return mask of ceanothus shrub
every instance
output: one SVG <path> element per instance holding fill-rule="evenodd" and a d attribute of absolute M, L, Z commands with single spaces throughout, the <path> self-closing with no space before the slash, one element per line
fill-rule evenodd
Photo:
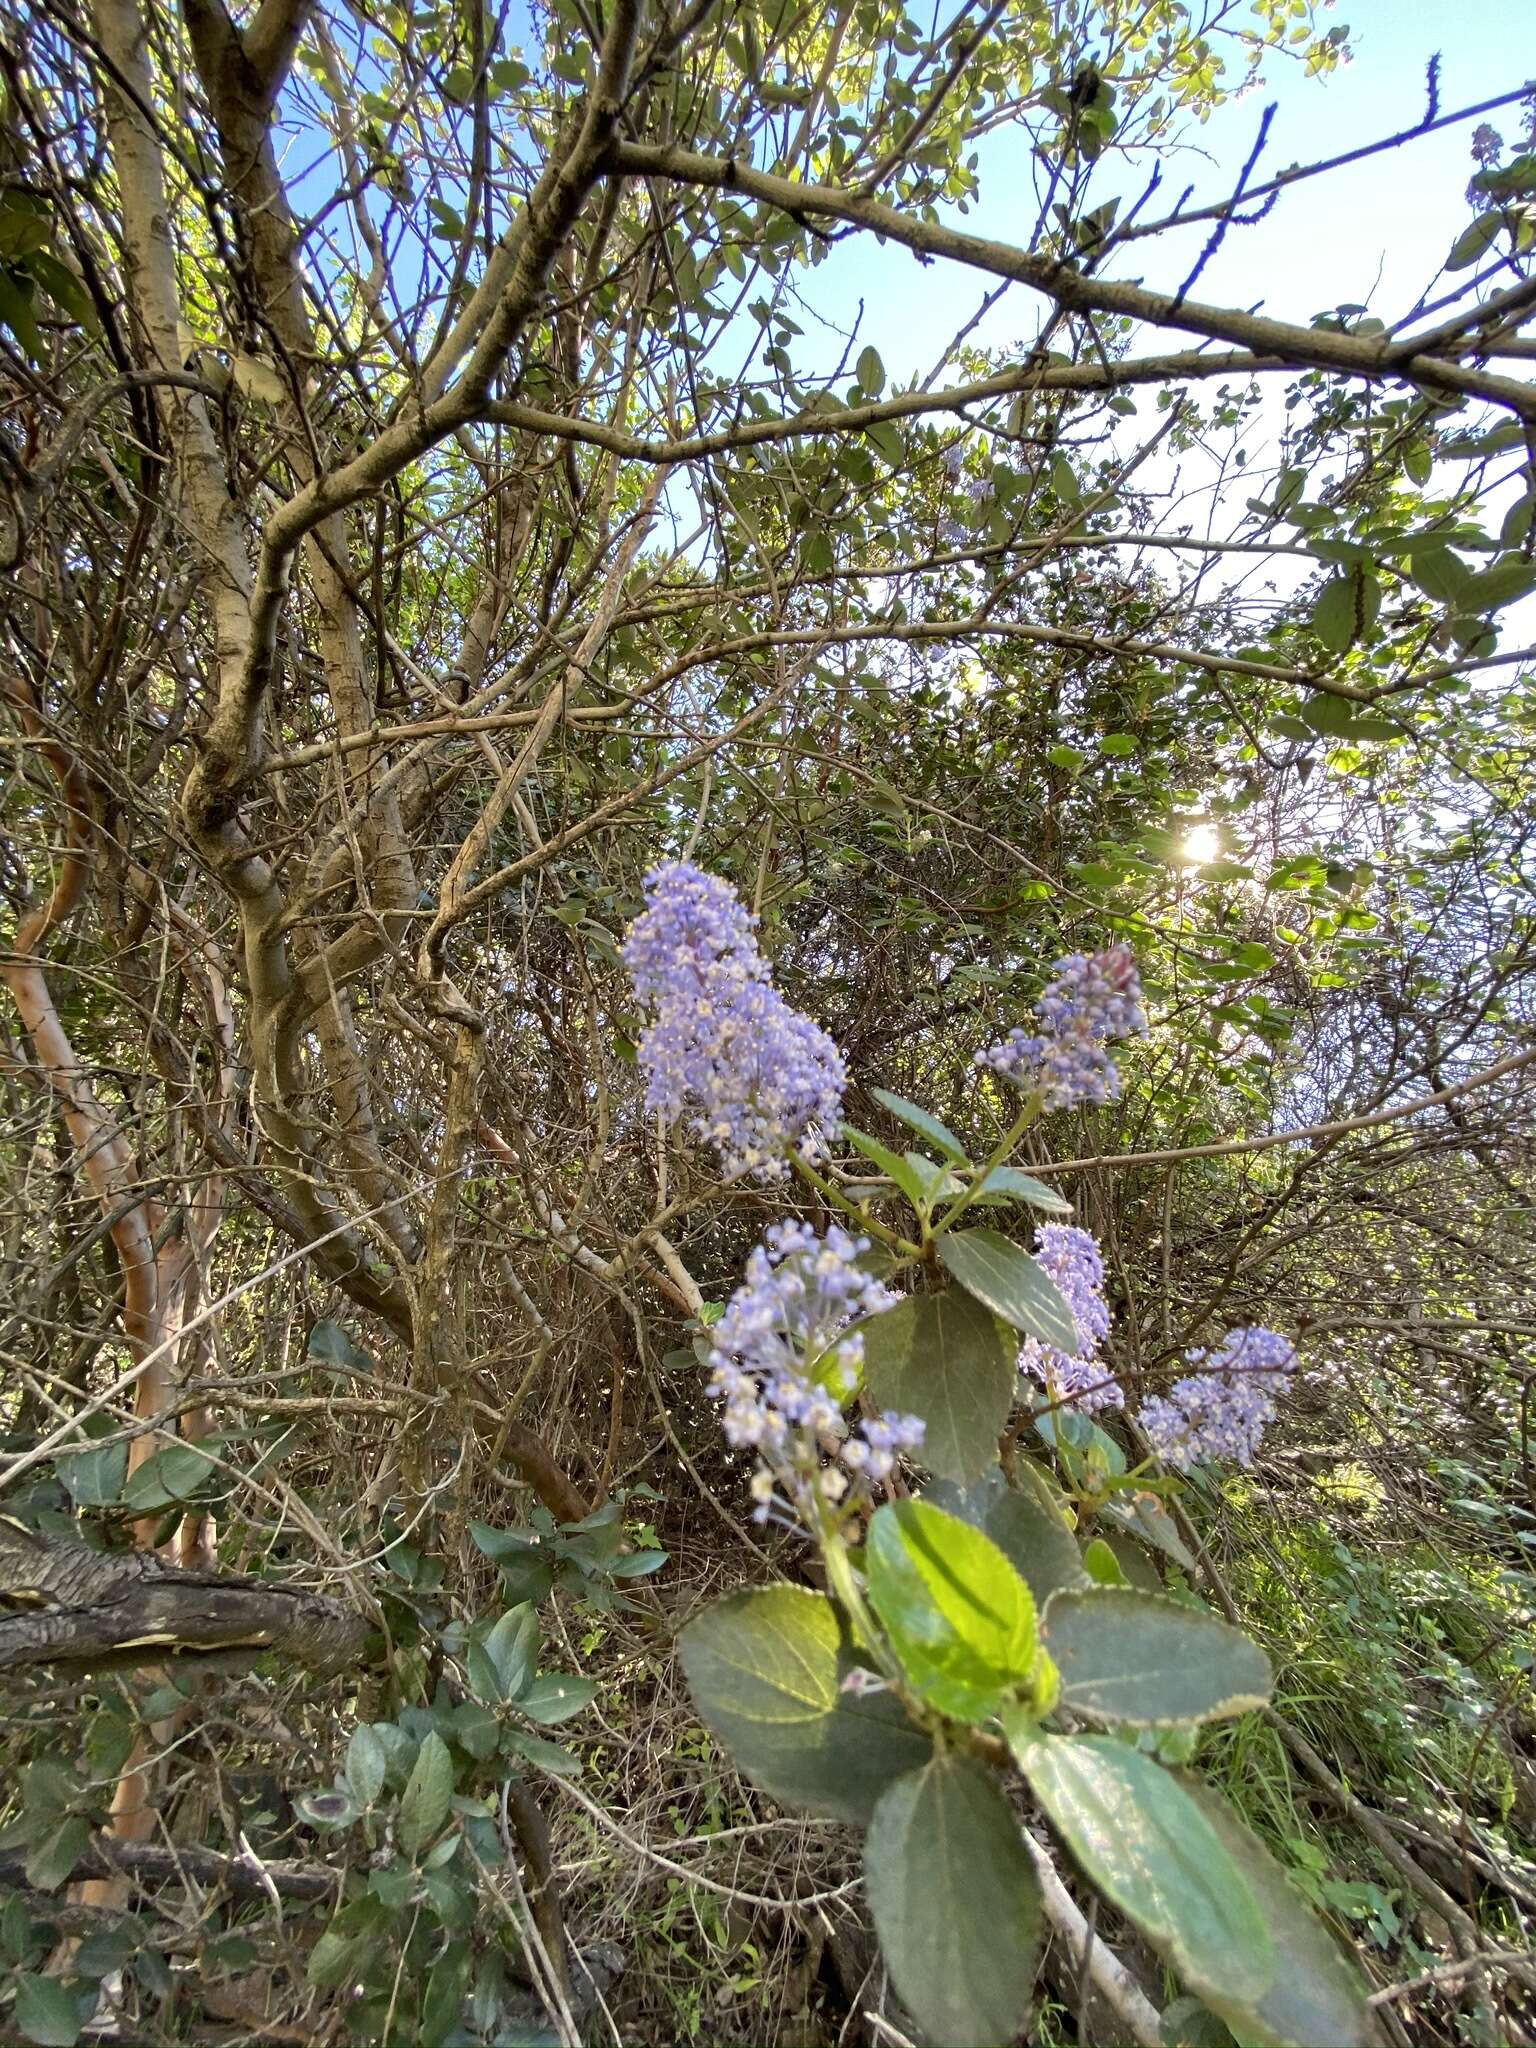
<path fill-rule="evenodd" d="M 684 1627 L 679 1654 L 699 1712 L 745 1773 L 776 1798 L 862 1827 L 868 1900 L 894 1987 L 930 2039 L 966 2048 L 1009 2041 L 1025 2027 L 1046 1921 L 1044 1891 L 1017 1810 L 1025 1787 L 1087 1879 L 1242 2042 L 1341 2048 L 1377 2038 L 1356 1973 L 1269 1854 L 1210 1791 L 1184 1771 L 1203 1725 L 1259 1707 L 1272 1689 L 1261 1650 L 1184 1590 L 1177 1599 L 1132 1587 L 1099 1527 L 1192 1565 L 1166 1503 L 1199 1463 L 1250 1460 L 1297 1358 L 1287 1338 L 1265 1329 L 1232 1329 L 1127 1428 L 1139 1461 L 1097 1420 L 1124 1406 L 1121 1384 L 1098 1354 L 1111 1333 L 1101 1253 L 1058 1194 L 1009 1162 L 1024 1133 L 1045 1110 L 1115 1100 L 1121 1084 L 1111 1046 L 1148 1028 L 1135 963 L 1124 944 L 1058 962 L 1032 1021 L 975 1058 L 1019 1103 L 1005 1137 L 981 1162 L 922 1107 L 872 1091 L 923 1144 L 899 1153 L 842 1121 L 847 1074 L 837 1046 L 775 990 L 751 917 L 725 883 L 684 862 L 655 869 L 623 953 L 650 1019 L 639 1047 L 651 1108 L 714 1151 L 726 1178 L 799 1179 L 847 1219 L 820 1231 L 797 1219 L 773 1225 L 711 1333 L 709 1386 L 730 1444 L 755 1452 L 754 1515 L 816 1546 L 829 1593 L 779 1583 L 730 1594 Z M 832 1168 L 827 1147 L 841 1136 L 906 1203 L 907 1220 L 895 1227 Z M 977 1215 L 1023 1206 L 1045 1213 L 1031 1254 Z M 1023 1409 L 1039 1451 L 1025 1455 L 1009 1425 Z"/>

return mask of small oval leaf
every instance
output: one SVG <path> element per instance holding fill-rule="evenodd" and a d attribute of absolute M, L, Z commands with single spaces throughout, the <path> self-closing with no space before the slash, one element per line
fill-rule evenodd
<path fill-rule="evenodd" d="M 1090 1880 L 1175 1966 L 1201 1995 L 1217 1983 L 1239 1998 L 1261 1994 L 1272 1981 L 1274 1954 L 1261 1909 L 1207 1818 L 1174 1777 L 1152 1759 L 1109 1737 L 1048 1737 L 1010 1711 L 1003 1723 L 1018 1761 L 1040 1803 Z"/>
<path fill-rule="evenodd" d="M 895 1988 L 929 2040 L 959 2048 L 1012 2041 L 1023 2029 L 1038 1960 L 1041 1927 L 1040 1882 L 1016 1822 L 991 1774 L 969 1758 L 950 1753 L 893 1784 L 877 1806 L 865 1844 L 865 1886 L 882 1951 Z"/>
<path fill-rule="evenodd" d="M 678 1639 L 680 1661 L 697 1710 L 745 1775 L 782 1801 L 860 1823 L 868 1822 L 878 1799 L 895 1777 L 923 1765 L 932 1747 L 892 1694 L 841 1689 L 855 1667 L 830 1600 L 811 1591 L 783 1585 L 738 1593 L 718 1602 L 684 1627 Z"/>
<path fill-rule="evenodd" d="M 987 1719 L 1004 1699 L 1028 1685 L 1039 1650 L 1034 1604 L 1027 1587 L 999 1548 L 978 1530 L 924 1501 L 906 1501 L 882 1505 L 871 1521 L 866 1542 L 865 1565 L 869 1597 L 912 1688 L 946 1713 L 971 1723 Z"/>
<path fill-rule="evenodd" d="M 1036 1261 L 996 1231 L 985 1227 L 940 1236 L 937 1245 L 938 1255 L 959 1285 L 1015 1328 L 1071 1355 L 1078 1353 L 1082 1340 L 1075 1318 L 1060 1291 Z"/>
<path fill-rule="evenodd" d="M 1087 1591 L 1058 1593 L 1051 1601 L 1044 1618 L 1044 1641 L 1060 1672 L 1062 1706 L 1091 1718 L 1140 1726 L 1158 1726 L 1230 1717 L 1264 1704 L 1273 1684 L 1268 1658 L 1246 1635 L 1205 1611 L 1129 1587 L 1101 1586 Z"/>

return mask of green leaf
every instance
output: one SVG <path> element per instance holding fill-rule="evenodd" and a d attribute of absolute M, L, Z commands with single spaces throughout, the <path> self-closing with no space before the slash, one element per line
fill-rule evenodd
<path fill-rule="evenodd" d="M 443 1739 L 434 1730 L 425 1736 L 400 1803 L 398 1826 L 401 1844 L 412 1857 L 434 1838 L 448 1817 L 453 1793 L 454 1772 L 451 1754 Z"/>
<path fill-rule="evenodd" d="M 980 1473 L 993 1459 L 1017 1390 L 1017 1370 L 993 1314 L 958 1289 L 942 1294 L 909 1297 L 862 1323 L 865 1383 L 878 1406 L 920 1416 L 926 1427 L 920 1461 L 943 1478 L 965 1479 Z"/>
<path fill-rule="evenodd" d="M 90 1844 L 91 1830 L 88 1820 L 78 1815 L 70 1815 L 60 1820 L 30 1846 L 26 1858 L 25 1871 L 28 1884 L 37 1891 L 50 1892 L 62 1885 Z"/>
<path fill-rule="evenodd" d="M 614 1559 L 603 1567 L 610 1579 L 627 1580 L 650 1576 L 664 1567 L 670 1556 L 665 1550 L 643 1549 L 624 1554 Z"/>
<path fill-rule="evenodd" d="M 1216 1985 L 1241 1998 L 1263 1992 L 1271 1981 L 1275 1958 L 1260 1906 L 1205 1815 L 1173 1776 L 1151 1758 L 1111 1738 L 1043 1736 L 1026 1717 L 1009 1711 L 1003 1721 L 1010 1743 L 1033 1792 L 1092 1884 L 1164 1954 L 1202 1998 Z"/>
<path fill-rule="evenodd" d="M 952 1162 L 963 1165 L 968 1163 L 967 1154 L 954 1134 L 940 1121 L 918 1106 L 895 1094 L 880 1088 L 870 1088 L 870 1095 L 900 1121 L 923 1136 Z"/>
<path fill-rule="evenodd" d="M 158 1512 L 169 1506 L 191 1500 L 221 1476 L 211 1459 L 221 1453 L 224 1439 L 215 1435 L 200 1439 L 198 1443 L 176 1442 L 153 1454 L 128 1479 L 122 1494 L 123 1504 L 137 1516 Z"/>
<path fill-rule="evenodd" d="M 1210 1788 L 1184 1777 L 1180 1782 L 1243 1878 L 1269 1931 L 1277 1963 L 1269 1987 L 1256 1997 L 1225 1995 L 1214 1985 L 1201 1988 L 1201 1994 L 1244 2041 L 1256 2048 L 1374 2048 L 1381 2038 L 1371 2017 L 1361 1976 L 1298 1892 L 1280 1865 Z"/>
<path fill-rule="evenodd" d="M 8 327 L 28 357 L 35 362 L 41 362 L 44 351 L 42 337 L 31 306 L 32 280 L 15 269 L 0 264 L 0 325 Z"/>
<path fill-rule="evenodd" d="M 128 1450 L 127 1442 L 118 1442 L 66 1455 L 61 1453 L 56 1460 L 56 1472 L 77 1507 L 102 1507 L 117 1500 L 124 1482 Z"/>
<path fill-rule="evenodd" d="M 496 1752 L 502 1736 L 502 1725 L 497 1716 L 477 1699 L 466 1698 L 460 1701 L 453 1710 L 451 1728 L 454 1741 L 472 1757 L 479 1761 L 486 1761 Z"/>
<path fill-rule="evenodd" d="M 513 1556 L 521 1558 L 538 1551 L 538 1538 L 526 1528 L 496 1529 L 472 1519 L 467 1525 L 472 1541 L 483 1554 L 497 1562 Z"/>
<path fill-rule="evenodd" d="M 421 2048 L 437 2048 L 458 2025 L 471 1971 L 471 1953 L 467 1940 L 455 1939 L 433 1966 L 428 1976 L 422 2004 L 420 2025 L 416 2036 Z"/>
<path fill-rule="evenodd" d="M 1458 603 L 1465 612 L 1483 614 L 1496 610 L 1529 594 L 1536 586 L 1536 565 L 1515 557 L 1506 557 L 1466 581 Z"/>
<path fill-rule="evenodd" d="M 996 1544 L 1027 1584 L 1039 1610 L 1057 1590 L 1082 1588 L 1088 1582 L 1073 1532 L 1042 1490 L 1035 1492 L 1027 1463 L 1020 1461 L 1018 1469 L 1026 1476 L 1027 1492 L 1009 1485 L 995 1469 L 964 1489 L 942 1480 L 930 1485 L 923 1498 L 979 1529 Z"/>
<path fill-rule="evenodd" d="M 930 1209 L 941 1203 L 958 1196 L 963 1192 L 963 1184 L 949 1165 L 932 1160 L 928 1154 L 909 1148 L 904 1154 L 905 1164 L 921 1186 L 923 1206 Z"/>
<path fill-rule="evenodd" d="M 879 397 L 885 383 L 885 370 L 880 355 L 873 346 L 866 346 L 861 352 L 857 360 L 855 373 L 861 389 L 870 397 Z"/>
<path fill-rule="evenodd" d="M 1093 1538 L 1083 1551 L 1082 1560 L 1085 1571 L 1096 1585 L 1102 1587 L 1122 1587 L 1128 1585 L 1128 1579 L 1112 1549 L 1102 1538 Z"/>
<path fill-rule="evenodd" d="M 358 1938 L 333 1927 L 323 1932 L 311 1950 L 305 1973 L 308 1983 L 324 1988 L 336 1988 L 351 1976 L 354 1955 L 358 1947 Z"/>
<path fill-rule="evenodd" d="M 869 1598 L 913 1689 L 954 1718 L 977 1723 L 993 1714 L 1003 1699 L 1027 1685 L 1036 1665 L 1038 1646 L 1035 1609 L 1029 1590 L 997 1545 L 972 1526 L 920 1500 L 882 1505 L 871 1521 L 866 1539 L 865 1566 Z"/>
<path fill-rule="evenodd" d="M 361 1808 L 369 1808 L 376 1803 L 384 1787 L 387 1765 L 386 1753 L 381 1739 L 369 1724 L 361 1724 L 354 1728 L 348 1747 L 345 1770 L 347 1782 L 353 1796 Z"/>
<path fill-rule="evenodd" d="M 1368 633 L 1374 623 L 1380 607 L 1380 584 L 1368 571 L 1357 570 L 1349 575 L 1330 579 L 1324 586 L 1314 605 L 1311 620 L 1312 631 L 1330 652 L 1343 652 L 1356 639 Z"/>
<path fill-rule="evenodd" d="M 1358 713 L 1358 707 L 1354 701 L 1326 691 L 1319 691 L 1312 695 L 1302 708 L 1302 719 L 1311 732 L 1324 736 L 1347 736 L 1353 729 Z"/>
<path fill-rule="evenodd" d="M 926 1191 L 924 1179 L 905 1159 L 888 1149 L 877 1139 L 850 1126 L 844 1126 L 843 1136 L 905 1195 L 915 1208 L 925 1204 Z"/>
<path fill-rule="evenodd" d="M 1096 1487 L 1104 1476 L 1121 1476 L 1126 1470 L 1125 1456 L 1119 1445 L 1089 1416 L 1073 1409 L 1045 1409 L 1034 1417 L 1036 1433 L 1055 1450 L 1066 1471 L 1077 1481 L 1083 1477 Z"/>
<path fill-rule="evenodd" d="M 1414 544 L 1409 554 L 1409 571 L 1413 581 L 1436 602 L 1457 605 L 1472 575 L 1466 566 L 1441 540 Z"/>
<path fill-rule="evenodd" d="M 1073 1213 L 1072 1204 L 1056 1191 L 1034 1177 L 1010 1167 L 1000 1166 L 994 1168 L 986 1175 L 979 1201 L 1002 1197 L 1057 1216 L 1068 1216 Z"/>
<path fill-rule="evenodd" d="M 1448 272 L 1472 266 L 1494 243 L 1503 224 L 1503 216 L 1499 208 L 1479 214 L 1454 242 L 1444 267 Z"/>
<path fill-rule="evenodd" d="M 745 1775 L 782 1801 L 860 1823 L 867 1822 L 881 1794 L 895 1777 L 924 1763 L 931 1746 L 890 1693 L 842 1691 L 842 1682 L 855 1667 L 830 1600 L 808 1590 L 782 1585 L 741 1592 L 713 1605 L 680 1632 L 679 1657 L 696 1709 Z"/>
<path fill-rule="evenodd" d="M 75 1997 L 56 1979 L 24 1971 L 15 1978 L 15 2023 L 25 2039 L 41 2048 L 72 2048 L 79 2036 L 81 2023 Z"/>
<path fill-rule="evenodd" d="M 584 1677 L 557 1674 L 540 1674 L 517 1701 L 518 1711 L 541 1725 L 552 1725 L 563 1721 L 584 1710 L 596 1696 L 597 1685 Z"/>
<path fill-rule="evenodd" d="M 98 1980 L 124 1969 L 144 1942 L 147 1930 L 143 1922 L 132 1916 L 126 1916 L 111 1926 L 99 1929 L 82 1942 L 73 1957 L 73 1967 L 78 1976 Z M 211 1941 L 204 1950 L 205 1958 L 215 1947 Z M 223 1947 L 216 1951 L 216 1959 L 223 1961 Z M 255 1961 L 257 1952 L 252 1945 L 249 1960 Z"/>
<path fill-rule="evenodd" d="M 524 1603 L 508 1609 L 484 1637 L 480 1646 L 494 1676 L 494 1689 L 488 1696 L 502 1700 L 514 1699 L 533 1675 L 542 1634 L 532 1604 Z M 486 1675 L 478 1660 L 476 1668 L 482 1681 Z"/>
<path fill-rule="evenodd" d="M 1013 1327 L 1073 1356 L 1082 1342 L 1075 1319 L 1062 1294 L 1036 1261 L 993 1229 L 982 1227 L 938 1237 L 938 1256 L 961 1287 Z"/>
<path fill-rule="evenodd" d="M 1192 1572 L 1196 1569 L 1195 1562 L 1179 1534 L 1174 1520 L 1154 1494 L 1138 1493 L 1128 1500 L 1113 1500 L 1106 1503 L 1101 1511 L 1107 1518 L 1145 1544 L 1164 1553 L 1183 1569 Z"/>
<path fill-rule="evenodd" d="M 958 2048 L 986 2048 L 1015 2039 L 1025 2023 L 1039 1955 L 1042 1921 L 1039 1880 L 1019 1828 L 991 1773 L 970 1759 L 952 1752 L 901 1778 L 881 1799 L 869 1828 L 864 1851 L 865 1888 L 886 1965 L 898 1994 L 930 2041 Z"/>
<path fill-rule="evenodd" d="M 1267 1657 L 1244 1634 L 1209 1613 L 1135 1589 L 1106 1587 L 1080 1592 L 1062 1592 L 1052 1600 L 1044 1618 L 1044 1643 L 1061 1673 L 1061 1705 L 1090 1718 L 1146 1726 L 1227 1718 L 1265 1703 L 1273 1683 Z"/>
<path fill-rule="evenodd" d="M 566 1777 L 578 1775 L 581 1769 L 580 1761 L 572 1752 L 560 1745 L 536 1736 L 518 1733 L 508 1745 L 509 1751 L 555 1776 Z"/>
<path fill-rule="evenodd" d="M 865 436 L 875 447 L 882 457 L 891 468 L 898 468 L 903 461 L 905 450 L 900 429 L 894 421 L 886 420 L 871 424 L 864 429 Z"/>
<path fill-rule="evenodd" d="M 311 1328 L 306 1354 L 311 1358 L 335 1364 L 355 1373 L 366 1374 L 376 1369 L 372 1356 L 358 1347 L 341 1325 L 333 1321 L 320 1320 Z"/>

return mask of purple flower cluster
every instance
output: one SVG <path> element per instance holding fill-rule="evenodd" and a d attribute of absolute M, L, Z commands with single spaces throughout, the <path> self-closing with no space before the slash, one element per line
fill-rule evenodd
<path fill-rule="evenodd" d="M 621 952 L 639 998 L 653 1013 L 637 1050 L 647 1077 L 647 1108 L 672 1119 L 687 1110 L 694 1135 L 717 1148 L 727 1179 L 749 1172 L 765 1180 L 783 1176 L 785 1145 L 815 1146 L 813 1126 L 836 1135 L 847 1074 L 837 1046 L 816 1024 L 790 1007 L 773 985 L 755 935 L 755 922 L 726 883 L 683 861 L 658 867 L 645 878 L 646 909 L 632 924 Z"/>
<path fill-rule="evenodd" d="M 776 1483 L 783 1486 L 796 1507 L 811 1505 L 812 1492 L 835 1502 L 848 1490 L 850 1475 L 876 1484 L 889 1478 L 900 1452 L 920 1447 L 924 1426 L 918 1418 L 890 1413 L 859 1423 L 851 1435 L 840 1405 L 856 1388 L 863 1356 L 863 1335 L 847 1332 L 849 1323 L 892 1306 L 897 1298 L 856 1263 L 869 1244 L 832 1225 L 824 1240 L 807 1224 L 790 1222 L 773 1225 L 748 1261 L 745 1282 L 733 1295 L 714 1332 L 708 1393 L 724 1403 L 722 1424 L 732 1446 L 756 1448 L 764 1463 L 752 1483 L 757 1519 L 766 1520 Z M 823 1454 L 837 1461 L 823 1469 Z"/>
<path fill-rule="evenodd" d="M 1104 1293 L 1104 1268 L 1100 1247 L 1090 1232 L 1074 1226 L 1047 1224 L 1036 1229 L 1036 1261 L 1061 1291 L 1080 1333 L 1077 1349 L 1071 1354 L 1027 1336 L 1019 1352 L 1019 1367 L 1044 1382 L 1052 1399 L 1087 1412 L 1123 1405 L 1123 1389 L 1096 1357 L 1111 1325 Z"/>
<path fill-rule="evenodd" d="M 1022 1088 L 1040 1091 L 1043 1109 L 1052 1110 L 1084 1103 L 1102 1104 L 1119 1097 L 1119 1074 L 1106 1048 L 1109 1043 L 1147 1030 L 1137 970 L 1129 947 L 1120 943 L 1096 955 L 1074 954 L 1054 964 L 1053 977 L 1036 1007 L 1037 1030 L 1032 1035 L 1016 1027 L 1001 1044 L 976 1053 L 975 1065 L 992 1069 Z"/>
<path fill-rule="evenodd" d="M 1166 1397 L 1154 1397 L 1144 1404 L 1138 1420 L 1157 1454 L 1165 1463 L 1185 1471 L 1198 1461 L 1224 1458 L 1246 1468 L 1252 1464 L 1263 1429 L 1276 1413 L 1276 1396 L 1298 1363 L 1294 1345 L 1279 1333 L 1255 1326 L 1229 1331 L 1215 1350 L 1193 1349 L 1186 1356 L 1200 1370 L 1175 1382 Z"/>

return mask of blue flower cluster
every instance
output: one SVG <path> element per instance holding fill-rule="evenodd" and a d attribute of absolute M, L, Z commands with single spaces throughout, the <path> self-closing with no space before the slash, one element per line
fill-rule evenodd
<path fill-rule="evenodd" d="M 1058 1287 L 1071 1311 L 1079 1333 L 1079 1347 L 1071 1354 L 1027 1336 L 1019 1351 L 1019 1368 L 1044 1382 L 1052 1399 L 1087 1412 L 1123 1405 L 1123 1389 L 1096 1357 L 1110 1327 L 1110 1314 L 1104 1295 L 1104 1267 L 1100 1247 L 1091 1233 L 1076 1226 L 1048 1224 L 1036 1229 L 1036 1261 Z"/>
<path fill-rule="evenodd" d="M 833 1225 L 822 1239 L 807 1223 L 788 1222 L 773 1225 L 748 1260 L 745 1282 L 733 1295 L 714 1332 L 708 1393 L 724 1403 L 722 1422 L 729 1443 L 757 1450 L 764 1463 L 752 1483 L 756 1519 L 766 1521 L 776 1485 L 783 1487 L 796 1509 L 810 1509 L 813 1494 L 835 1503 L 848 1491 L 851 1475 L 875 1484 L 889 1478 L 899 1454 L 920 1447 L 924 1425 L 919 1419 L 890 1413 L 859 1423 L 851 1434 L 840 1405 L 857 1387 L 864 1339 L 849 1323 L 893 1306 L 897 1297 L 856 1263 L 870 1244 Z"/>
<path fill-rule="evenodd" d="M 1015 1027 L 1002 1043 L 975 1054 L 975 1065 L 991 1069 L 1023 1088 L 1040 1091 L 1042 1107 L 1051 1111 L 1084 1103 L 1102 1104 L 1117 1098 L 1121 1089 L 1117 1069 L 1106 1048 L 1109 1043 L 1147 1030 L 1137 970 L 1129 946 L 1118 944 L 1096 955 L 1074 954 L 1054 964 L 1053 977 L 1036 1007 L 1037 1030 L 1032 1034 Z"/>
<path fill-rule="evenodd" d="M 659 866 L 645 878 L 646 909 L 632 924 L 621 952 L 640 1000 L 653 1014 L 637 1048 L 647 1079 L 647 1107 L 671 1120 L 687 1110 L 694 1135 L 717 1149 L 727 1180 L 749 1172 L 762 1179 L 783 1178 L 785 1146 L 818 1150 L 817 1131 L 832 1137 L 839 1127 L 847 1073 L 837 1046 L 813 1021 L 792 1009 L 774 987 L 755 935 L 755 922 L 726 883 L 683 861 Z"/>
<path fill-rule="evenodd" d="M 1229 1331 L 1215 1350 L 1195 1349 L 1186 1356 L 1200 1370 L 1175 1382 L 1167 1396 L 1150 1398 L 1140 1411 L 1140 1425 L 1163 1462 L 1185 1472 L 1198 1461 L 1224 1458 L 1246 1468 L 1252 1464 L 1263 1430 L 1276 1412 L 1276 1395 L 1295 1368 L 1298 1359 L 1293 1344 L 1284 1335 L 1256 1326 Z"/>

